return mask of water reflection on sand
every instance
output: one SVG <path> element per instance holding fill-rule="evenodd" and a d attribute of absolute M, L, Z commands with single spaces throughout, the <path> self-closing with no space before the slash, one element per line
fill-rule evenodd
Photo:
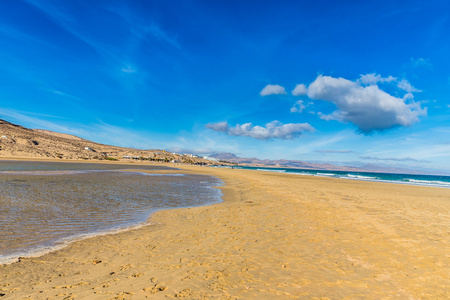
<path fill-rule="evenodd" d="M 0 241 L 0 263 L 16 257 L 54 248 L 63 242 L 72 240 L 82 236 L 98 234 L 135 226 L 146 221 L 150 213 L 160 209 L 203 205 L 220 202 L 220 190 L 211 188 L 220 184 L 219 180 L 212 177 L 197 175 L 186 175 L 178 173 L 162 174 L 116 170 L 85 170 L 48 170 L 48 166 L 24 170 L 22 165 L 20 171 L 2 168 L 0 161 Z"/>

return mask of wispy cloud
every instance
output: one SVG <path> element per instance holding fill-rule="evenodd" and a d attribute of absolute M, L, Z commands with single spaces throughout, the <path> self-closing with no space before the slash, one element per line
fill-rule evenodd
<path fill-rule="evenodd" d="M 370 74 L 362 75 L 358 81 L 365 85 L 371 85 L 376 84 L 380 82 L 382 83 L 385 82 L 391 82 L 397 80 L 397 78 L 392 76 L 389 76 L 385 78 L 381 77 L 381 75 L 373 73 Z"/>
<path fill-rule="evenodd" d="M 89 46 L 101 56 L 106 62 L 116 66 L 117 70 L 127 73 L 136 73 L 136 68 L 130 66 L 129 61 L 130 52 L 134 48 L 129 46 L 131 39 L 138 43 L 141 41 L 151 42 L 155 41 L 163 41 L 178 49 L 181 48 L 176 38 L 172 38 L 153 21 L 138 19 L 134 14 L 129 16 L 121 12 L 121 9 L 110 9 L 108 13 L 112 12 L 116 14 L 117 20 L 124 23 L 122 35 L 129 41 L 123 41 L 123 39 L 115 39 L 107 43 L 104 38 L 99 38 L 98 33 L 93 30 L 89 32 L 82 24 L 86 23 L 74 14 L 70 14 L 63 2 L 59 3 L 36 0 L 25 0 L 29 3 L 41 11 L 54 21 L 58 26 L 76 38 L 83 43 Z M 105 13 L 105 9 L 98 3 L 87 5 L 78 3 L 80 10 L 89 11 L 91 6 L 95 7 L 97 13 Z M 122 41 L 120 45 L 117 41 Z M 153 37 L 153 39 L 148 38 Z"/>
<path fill-rule="evenodd" d="M 218 152 L 216 151 L 214 151 L 208 148 L 202 148 L 190 149 L 178 147 L 174 147 L 166 149 L 166 151 L 178 153 L 182 154 L 186 153 L 187 154 L 192 154 L 201 155 L 199 154 L 206 155 Z"/>
<path fill-rule="evenodd" d="M 215 135 L 211 135 L 211 131 L 203 127 L 199 127 L 191 133 L 187 132 L 183 132 L 174 137 L 167 140 L 162 144 L 160 148 L 175 150 L 174 152 L 182 153 L 203 154 L 208 154 L 222 152 L 234 152 L 232 153 L 240 152 L 241 147 L 243 147 L 242 141 L 238 141 L 237 139 L 227 138 L 218 139 Z M 195 147 L 191 146 L 195 145 Z"/>
<path fill-rule="evenodd" d="M 361 159 L 372 160 L 382 161 L 386 161 L 405 162 L 409 162 L 424 163 L 428 163 L 431 161 L 424 160 L 420 160 L 408 157 L 404 158 L 385 158 L 366 156 L 360 156 Z"/>
<path fill-rule="evenodd" d="M 26 42 L 31 42 L 35 44 L 43 45 L 47 47 L 52 47 L 54 46 L 41 39 L 40 39 L 25 33 L 21 31 L 16 28 L 14 28 L 4 25 L 6 24 L 1 24 L 0 29 L 0 33 L 2 33 L 14 39 Z"/>
<path fill-rule="evenodd" d="M 291 113 L 303 113 L 304 110 L 309 107 L 313 105 L 313 101 L 312 103 L 311 101 L 306 103 L 306 102 L 302 100 L 298 100 L 293 106 L 290 110 Z M 315 113 L 313 112 L 309 112 L 313 114 Z"/>
<path fill-rule="evenodd" d="M 152 140 L 146 134 L 133 129 L 134 130 L 127 129 L 123 127 L 110 124 L 103 122 L 99 120 L 97 124 L 93 124 L 89 126 L 85 126 L 87 130 L 91 130 L 83 135 L 89 139 L 103 143 L 110 143 L 114 145 L 126 147 L 131 147 L 141 149 L 147 149 L 152 148 L 148 142 Z"/>
<path fill-rule="evenodd" d="M 320 153 L 327 153 L 340 154 L 353 153 L 353 151 L 351 150 L 315 150 L 315 152 Z"/>
<path fill-rule="evenodd" d="M 82 101 L 83 100 L 77 97 L 64 92 L 57 90 L 47 89 L 45 90 L 56 95 L 64 97 L 69 99 L 78 101 Z"/>
<path fill-rule="evenodd" d="M 421 92 L 421 90 L 419 90 L 412 86 L 407 80 L 403 79 L 404 80 L 399 81 L 397 85 L 397 87 L 409 93 L 416 92 Z"/>
<path fill-rule="evenodd" d="M 126 67 L 123 67 L 121 70 L 122 72 L 132 74 L 130 73 L 135 73 L 136 71 L 137 70 L 129 65 L 126 65 Z"/>
<path fill-rule="evenodd" d="M 153 22 L 150 26 L 142 28 L 141 32 L 142 32 L 146 33 L 149 32 L 158 39 L 162 40 L 177 48 L 177 49 L 181 49 L 181 47 L 177 39 L 172 37 L 171 37 L 156 24 Z M 142 33 L 140 33 L 137 35 L 142 36 Z"/>
<path fill-rule="evenodd" d="M 216 131 L 223 132 L 229 135 L 234 136 L 244 136 L 262 140 L 275 139 L 293 139 L 298 137 L 305 132 L 310 132 L 315 131 L 313 127 L 307 123 L 295 123 L 283 124 L 278 121 L 273 121 L 265 125 L 267 126 L 255 126 L 251 123 L 246 123 L 242 125 L 238 124 L 234 127 L 229 126 L 227 122 L 211 123 L 205 126 L 208 128 Z"/>
<path fill-rule="evenodd" d="M 346 129 L 339 132 L 330 134 L 321 135 L 316 138 L 312 141 L 308 143 L 303 143 L 297 146 L 298 147 L 294 150 L 296 154 L 308 154 L 318 149 L 328 149 L 333 148 L 337 145 L 346 140 L 351 139 L 357 136 L 355 132 L 351 130 Z"/>
<path fill-rule="evenodd" d="M 433 66 L 430 61 L 430 59 L 424 58 L 420 58 L 414 59 L 416 58 L 411 58 L 410 60 L 413 67 L 417 68 L 418 67 L 422 67 L 433 68 Z"/>
<path fill-rule="evenodd" d="M 126 65 L 125 61 L 117 54 L 110 50 L 113 48 L 104 44 L 98 39 L 93 38 L 92 36 L 87 34 L 80 29 L 79 24 L 72 14 L 65 13 L 62 7 L 55 4 L 51 4 L 48 2 L 44 2 L 37 0 L 25 0 L 29 3 L 34 6 L 52 19 L 57 24 L 63 29 L 82 42 L 90 46 L 94 50 L 108 61 L 112 59 L 116 62 L 118 62 L 122 65 Z"/>
<path fill-rule="evenodd" d="M 66 126 L 56 124 L 56 123 L 44 120 L 40 118 L 33 117 L 34 113 L 19 111 L 10 109 L 0 108 L 0 117 L 7 119 L 7 121 L 19 123 L 21 125 L 37 129 L 46 129 L 58 132 L 67 133 L 74 133 L 74 130 Z M 46 115 L 37 115 L 41 117 L 47 117 L 55 118 L 57 117 Z"/>
<path fill-rule="evenodd" d="M 127 23 L 133 36 L 142 41 L 151 42 L 151 37 L 155 38 L 159 41 L 163 41 L 168 44 L 180 50 L 183 49 L 182 48 L 177 38 L 177 36 L 173 36 L 169 34 L 150 18 L 143 19 L 138 17 L 126 3 L 112 2 L 110 1 L 99 4 L 103 9 L 110 12 L 114 14 Z"/>
<path fill-rule="evenodd" d="M 273 85 L 269 84 L 263 88 L 260 93 L 261 96 L 266 96 L 276 94 L 286 94 L 286 92 L 285 88 L 279 85 Z"/>
<path fill-rule="evenodd" d="M 86 139 L 101 143 L 105 143 L 118 146 L 141 148 L 148 148 L 148 143 L 149 139 L 141 133 L 134 130 L 128 130 L 122 127 L 117 126 L 105 123 L 100 120 L 93 124 L 82 123 L 74 123 L 60 119 L 56 122 L 49 121 L 44 119 L 54 118 L 59 119 L 56 117 L 36 114 L 28 112 L 20 111 L 9 109 L 0 108 L 0 118 L 5 119 L 10 122 L 18 124 L 22 126 L 34 129 L 44 129 L 57 132 L 75 135 Z"/>
<path fill-rule="evenodd" d="M 305 105 L 303 100 L 298 100 L 290 110 L 290 112 L 295 113 L 302 113 L 306 107 L 306 105 Z"/>

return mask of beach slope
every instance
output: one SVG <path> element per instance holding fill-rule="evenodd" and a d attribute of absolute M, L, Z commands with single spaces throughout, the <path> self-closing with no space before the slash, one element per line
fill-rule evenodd
<path fill-rule="evenodd" d="M 184 297 L 192 299 L 269 299 L 280 298 L 329 299 L 356 298 L 379 299 L 450 299 L 450 189 L 436 188 L 313 177 L 244 170 L 192 167 L 183 167 L 184 172 L 213 175 L 224 180 L 222 203 L 203 207 L 159 211 L 151 217 L 149 226 L 121 233 L 96 237 L 74 243 L 64 249 L 35 258 L 25 258 L 16 263 L 0 266 L 0 299 L 131 299 Z"/>

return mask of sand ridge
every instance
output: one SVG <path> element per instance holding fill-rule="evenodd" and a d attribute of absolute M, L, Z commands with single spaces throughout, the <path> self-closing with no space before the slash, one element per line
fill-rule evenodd
<path fill-rule="evenodd" d="M 23 259 L 17 263 L 0 267 L 0 299 L 135 299 L 185 297 L 191 299 L 290 299 L 354 299 L 358 298 L 379 299 L 450 299 L 450 236 L 450 190 L 446 189 L 312 177 L 245 170 L 220 169 L 183 166 L 183 172 L 212 175 L 223 179 L 224 202 L 210 206 L 160 211 L 152 216 L 149 226 L 126 232 L 87 239 L 41 257 Z"/>

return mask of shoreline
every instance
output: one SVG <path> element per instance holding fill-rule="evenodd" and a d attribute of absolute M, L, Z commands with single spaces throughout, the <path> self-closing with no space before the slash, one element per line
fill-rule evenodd
<path fill-rule="evenodd" d="M 197 207 L 210 205 L 222 202 L 223 193 L 219 192 L 214 192 L 218 195 L 211 194 L 207 203 L 198 205 L 194 203 L 181 205 L 177 207 L 153 207 L 147 209 L 144 217 L 137 217 L 131 221 L 131 219 L 125 224 L 115 224 L 103 229 L 96 229 L 89 232 L 74 232 L 73 234 L 62 237 L 50 242 L 46 242 L 41 244 L 26 248 L 21 247 L 16 251 L 10 251 L 0 256 L 0 265 L 8 265 L 27 258 L 36 258 L 52 252 L 57 251 L 69 246 L 70 244 L 99 236 L 115 234 L 141 228 L 150 225 L 149 221 L 152 215 L 159 211 L 164 210 L 187 208 Z M 79 174 L 88 172 L 122 172 L 126 174 L 131 174 L 135 173 L 144 176 L 182 176 L 187 175 L 182 170 L 174 168 L 160 169 L 151 170 L 145 169 L 133 169 L 123 168 L 125 169 L 85 170 L 76 170 L 72 171 L 68 170 L 54 171 L 17 171 L 19 174 L 45 176 L 45 175 L 74 174 Z M 215 189 L 224 183 L 217 178 L 209 175 L 204 175 L 213 179 L 209 183 L 205 181 L 202 189 Z M 8 174 L 16 174 L 16 171 L 4 171 Z"/>
<path fill-rule="evenodd" d="M 0 292 L 5 294 L 4 299 L 62 297 L 101 299 L 119 297 L 123 299 L 152 297 L 225 298 L 271 298 L 275 296 L 289 298 L 329 297 L 333 298 L 354 297 L 378 298 L 383 297 L 411 299 L 423 297 L 444 299 L 449 296 L 450 281 L 447 277 L 450 262 L 444 251 L 450 244 L 447 219 L 450 209 L 448 189 L 313 177 L 228 169 L 181 166 L 183 172 L 215 176 L 226 184 L 221 186 L 223 202 L 201 207 L 164 210 L 152 214 L 149 226 L 120 233 L 90 238 L 72 244 L 65 248 L 39 257 L 23 259 L 19 262 L 0 267 Z"/>
<path fill-rule="evenodd" d="M 300 176 L 309 176 L 331 178 L 371 182 L 389 183 L 407 185 L 429 187 L 446 188 L 450 188 L 450 176 L 446 175 L 407 174 L 395 173 L 373 172 L 357 172 L 349 171 L 327 170 L 319 170 L 295 168 L 284 168 L 266 167 L 262 168 L 258 167 L 250 167 L 242 166 L 241 169 L 253 170 L 265 172 L 272 172 L 297 175 Z M 380 178 L 381 176 L 393 176 L 404 177 L 400 180 Z M 430 180 L 429 177 L 445 177 L 448 181 Z M 421 180 L 416 178 L 421 177 Z"/>
<path fill-rule="evenodd" d="M 272 172 L 290 174 L 301 176 L 305 176 L 330 178 L 368 182 L 390 183 L 395 184 L 414 186 L 429 187 L 450 189 L 450 182 L 429 181 L 429 183 L 410 181 L 405 181 L 381 179 L 369 179 L 345 177 L 338 177 L 325 175 L 311 174 L 304 174 L 297 172 L 286 172 L 281 170 L 288 170 L 291 171 L 296 170 L 310 172 L 325 172 L 358 173 L 381 175 L 421 176 L 430 177 L 445 177 L 450 178 L 450 175 L 411 174 L 401 173 L 359 171 L 360 172 L 333 170 L 307 169 L 300 168 L 286 167 L 260 166 L 256 167 L 250 166 L 240 166 L 235 169 L 262 171 L 263 172 Z M 102 165 L 106 164 L 117 165 L 126 165 L 135 166 L 139 165 L 144 166 L 160 166 L 175 169 L 180 169 L 177 167 L 183 167 L 183 164 L 177 164 L 162 162 L 154 162 L 135 160 L 124 161 L 92 160 L 69 159 L 65 160 L 50 158 L 44 158 L 10 157 L 0 157 L 0 161 L 19 161 L 42 162 L 71 163 L 75 163 L 98 164 Z M 227 168 L 222 166 L 199 166 L 184 164 L 185 167 L 194 166 L 192 167 L 211 168 Z M 282 169 L 279 171 L 275 169 Z"/>

